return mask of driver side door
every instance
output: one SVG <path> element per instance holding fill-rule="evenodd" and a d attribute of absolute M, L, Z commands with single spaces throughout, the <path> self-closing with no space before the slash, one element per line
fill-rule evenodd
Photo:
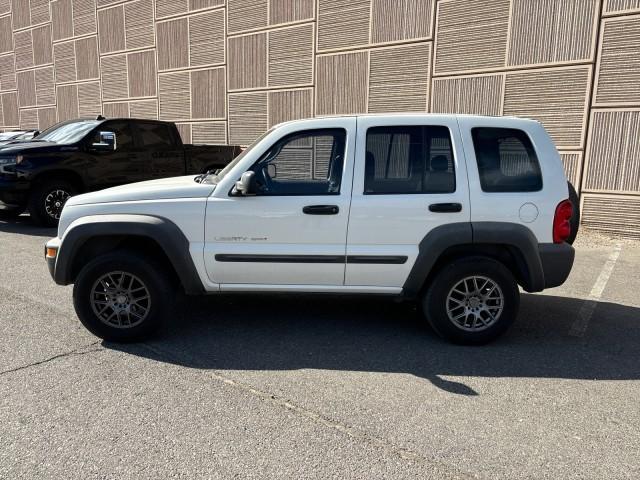
<path fill-rule="evenodd" d="M 298 131 L 280 138 L 249 169 L 255 173 L 255 180 L 250 196 L 240 196 L 230 192 L 215 192 L 207 204 L 205 257 L 208 276 L 224 290 L 250 289 L 252 285 L 270 286 L 295 285 L 302 289 L 307 285 L 343 286 L 344 282 L 346 238 L 351 192 L 355 135 L 355 118 L 333 119 L 329 127 Z"/>

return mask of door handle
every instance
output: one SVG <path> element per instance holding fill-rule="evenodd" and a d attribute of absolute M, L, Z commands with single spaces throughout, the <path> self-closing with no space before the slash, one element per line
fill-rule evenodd
<path fill-rule="evenodd" d="M 462 205 L 459 203 L 437 203 L 429 205 L 429 211 L 437 213 L 458 212 L 462 211 Z"/>
<path fill-rule="evenodd" d="M 310 205 L 303 207 L 303 213 L 311 215 L 335 215 L 339 213 L 339 207 L 336 205 Z"/>

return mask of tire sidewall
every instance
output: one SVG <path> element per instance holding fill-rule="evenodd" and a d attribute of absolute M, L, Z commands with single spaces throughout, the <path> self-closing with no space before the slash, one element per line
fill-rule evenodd
<path fill-rule="evenodd" d="M 487 343 L 495 339 L 506 331 L 516 319 L 519 307 L 519 292 L 517 283 L 509 270 L 501 263 L 492 259 L 484 257 L 470 257 L 456 261 L 444 267 L 435 277 L 423 296 L 423 311 L 434 330 L 442 337 L 454 343 L 468 345 L 479 345 Z M 487 277 L 498 284 L 504 295 L 504 303 L 503 310 L 498 321 L 485 330 L 474 332 L 464 330 L 456 326 L 447 316 L 446 300 L 451 289 L 464 278 L 475 275 Z"/>
<path fill-rule="evenodd" d="M 76 191 L 72 184 L 64 180 L 50 180 L 36 187 L 30 198 L 29 205 L 29 212 L 36 222 L 41 225 L 51 227 L 55 227 L 58 223 L 59 219 L 56 219 L 47 213 L 45 204 L 46 198 L 53 190 L 63 190 L 71 196 L 75 195 Z"/>
<path fill-rule="evenodd" d="M 85 266 L 77 277 L 73 291 L 73 301 L 76 312 L 82 324 L 93 334 L 107 341 L 122 342 L 131 342 L 140 340 L 149 336 L 160 328 L 170 314 L 171 304 L 169 300 L 173 295 L 170 284 L 165 273 L 151 261 L 143 258 L 126 253 L 119 254 L 111 253 L 97 258 Z M 133 274 L 143 282 L 148 290 L 151 298 L 151 304 L 149 314 L 143 322 L 133 327 L 122 329 L 111 327 L 100 320 L 93 311 L 90 299 L 93 286 L 100 276 L 113 271 L 123 271 Z"/>

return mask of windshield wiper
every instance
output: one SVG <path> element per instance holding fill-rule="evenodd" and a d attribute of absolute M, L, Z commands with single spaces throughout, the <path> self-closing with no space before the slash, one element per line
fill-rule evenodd
<path fill-rule="evenodd" d="M 203 183 L 208 177 L 212 175 L 215 176 L 220 172 L 220 168 L 215 170 L 209 170 L 202 174 L 198 175 L 193 179 L 198 183 Z"/>

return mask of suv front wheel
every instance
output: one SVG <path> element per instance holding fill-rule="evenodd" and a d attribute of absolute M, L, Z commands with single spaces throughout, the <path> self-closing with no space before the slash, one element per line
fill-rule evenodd
<path fill-rule="evenodd" d="M 424 313 L 432 327 L 442 337 L 457 344 L 474 345 L 483 344 L 493 340 L 506 331 L 516 318 L 519 306 L 519 292 L 517 283 L 511 272 L 501 262 L 485 257 L 468 257 L 454 261 L 442 268 L 431 282 L 422 299 Z"/>
<path fill-rule="evenodd" d="M 75 310 L 82 324 L 95 335 L 105 340 L 117 342 L 129 342 L 141 340 L 149 336 L 161 326 L 170 314 L 170 300 L 173 296 L 171 283 L 165 271 L 152 260 L 124 251 L 116 251 L 99 257 L 88 263 L 80 272 L 74 285 L 73 296 Z"/>

